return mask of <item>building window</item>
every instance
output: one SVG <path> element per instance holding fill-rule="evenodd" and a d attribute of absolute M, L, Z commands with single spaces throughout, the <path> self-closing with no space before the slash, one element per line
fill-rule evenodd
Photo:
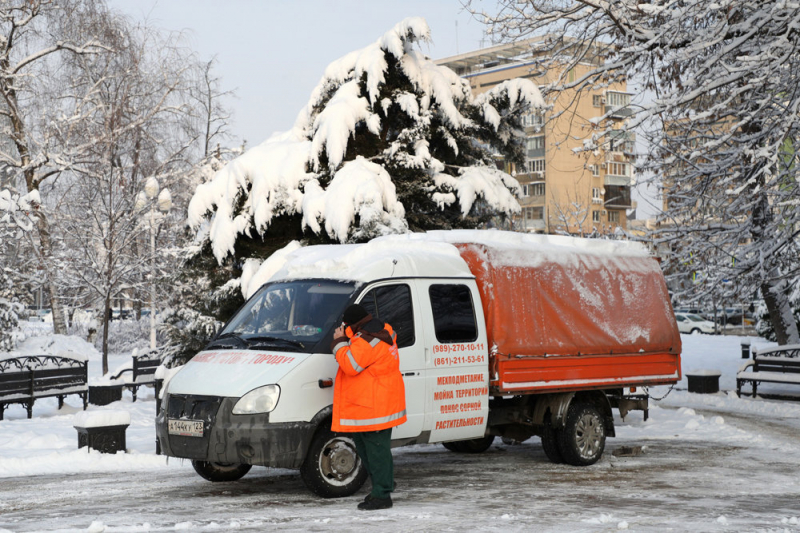
<path fill-rule="evenodd" d="M 527 173 L 540 172 L 545 172 L 545 159 L 533 159 L 525 161 L 525 170 Z"/>
<path fill-rule="evenodd" d="M 540 127 L 544 124 L 544 119 L 542 114 L 537 112 L 532 112 L 522 116 L 522 123 L 523 127 Z"/>
<path fill-rule="evenodd" d="M 534 183 L 529 185 L 530 196 L 545 196 L 545 183 Z"/>
<path fill-rule="evenodd" d="M 589 165 L 589 169 L 593 177 L 599 177 L 600 175 L 598 165 Z"/>
<path fill-rule="evenodd" d="M 537 207 L 532 207 L 524 208 L 522 212 L 524 219 L 529 220 L 544 220 L 544 206 L 539 206 Z"/>
<path fill-rule="evenodd" d="M 607 169 L 606 174 L 609 175 L 631 177 L 631 166 L 629 163 L 613 162 L 609 162 L 607 165 Z"/>
<path fill-rule="evenodd" d="M 592 188 L 592 203 L 595 204 L 602 204 L 601 190 L 599 189 L 601 188 Z"/>
<path fill-rule="evenodd" d="M 631 94 L 619 92 L 611 91 L 606 92 L 606 102 L 609 106 L 616 107 L 622 107 L 630 105 L 631 99 Z"/>
<path fill-rule="evenodd" d="M 600 222 L 600 211 L 594 210 L 596 211 L 592 211 L 592 221 L 596 223 Z"/>
<path fill-rule="evenodd" d="M 608 214 L 608 218 L 609 222 L 619 223 L 619 211 L 609 211 Z"/>
<path fill-rule="evenodd" d="M 545 145 L 544 140 L 545 142 L 545 137 L 542 135 L 532 137 L 528 137 L 526 140 L 526 146 L 527 150 L 539 150 L 544 149 Z"/>
<path fill-rule="evenodd" d="M 601 95 L 593 95 L 592 100 L 593 98 L 593 106 L 596 107 L 602 107 L 603 103 L 603 96 Z"/>

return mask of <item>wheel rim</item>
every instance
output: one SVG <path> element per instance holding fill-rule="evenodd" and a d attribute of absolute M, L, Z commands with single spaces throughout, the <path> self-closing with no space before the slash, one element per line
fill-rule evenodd
<path fill-rule="evenodd" d="M 337 438 L 327 442 L 320 456 L 320 470 L 324 477 L 332 481 L 340 483 L 347 481 L 357 473 L 358 459 L 357 453 L 353 444 L 346 440 Z"/>
<path fill-rule="evenodd" d="M 576 426 L 576 442 L 580 456 L 584 459 L 592 459 L 599 452 L 601 441 L 604 431 L 600 419 L 590 413 L 586 413 L 580 417 Z"/>

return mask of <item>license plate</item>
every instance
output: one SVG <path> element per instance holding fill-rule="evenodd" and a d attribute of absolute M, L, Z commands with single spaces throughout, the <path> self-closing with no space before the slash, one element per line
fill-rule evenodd
<path fill-rule="evenodd" d="M 170 419 L 168 422 L 168 434 L 193 437 L 202 437 L 203 435 L 204 422 L 196 420 L 180 420 Z"/>

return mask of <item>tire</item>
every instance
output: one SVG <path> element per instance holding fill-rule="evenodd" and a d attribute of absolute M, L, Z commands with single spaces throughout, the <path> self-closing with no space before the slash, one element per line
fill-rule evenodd
<path fill-rule="evenodd" d="M 460 441 L 456 441 L 452 442 L 443 442 L 442 445 L 448 450 L 452 452 L 459 453 L 463 453 L 461 448 L 460 445 Z"/>
<path fill-rule="evenodd" d="M 448 442 L 442 443 L 445 448 L 453 452 L 460 453 L 472 453 L 470 454 L 482 453 L 489 449 L 494 442 L 495 436 L 489 435 L 485 437 L 461 441 Z"/>
<path fill-rule="evenodd" d="M 541 444 L 547 458 L 554 464 L 561 464 L 565 462 L 560 449 L 560 445 L 559 441 L 562 430 L 556 430 L 548 423 L 545 424 L 541 437 Z"/>
<path fill-rule="evenodd" d="M 238 480 L 248 473 L 252 466 L 248 464 L 226 463 L 221 463 L 193 460 L 192 465 L 197 473 L 206 480 L 214 482 L 226 482 Z"/>
<path fill-rule="evenodd" d="M 559 448 L 565 463 L 575 466 L 586 466 L 596 463 L 600 458 L 604 450 L 606 435 L 604 420 L 597 408 L 589 404 L 574 404 L 569 407 L 563 430 L 558 433 Z"/>
<path fill-rule="evenodd" d="M 326 498 L 334 498 L 350 496 L 360 489 L 368 477 L 368 473 L 357 453 L 354 441 L 345 434 L 335 433 L 327 428 L 320 428 L 314 436 L 300 471 L 302 480 L 308 488 L 318 496 Z"/>
<path fill-rule="evenodd" d="M 701 332 L 702 331 L 698 328 L 693 328 L 690 332 L 690 334 L 694 335 L 696 334 L 700 334 Z"/>

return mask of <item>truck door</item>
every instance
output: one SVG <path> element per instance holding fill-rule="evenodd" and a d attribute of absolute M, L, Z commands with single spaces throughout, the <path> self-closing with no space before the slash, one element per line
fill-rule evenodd
<path fill-rule="evenodd" d="M 372 285 L 358 302 L 374 317 L 390 325 L 396 333 L 400 359 L 400 369 L 404 378 L 406 401 L 407 421 L 393 429 L 392 438 L 397 439 L 418 437 L 422 430 L 425 412 L 425 348 L 418 323 L 420 319 L 413 304 L 412 292 L 409 283 L 393 281 Z"/>
<path fill-rule="evenodd" d="M 424 341 L 427 357 L 427 374 L 430 411 L 430 418 L 424 427 L 431 430 L 429 442 L 460 440 L 483 437 L 488 419 L 488 352 L 484 319 L 477 286 L 473 280 L 426 280 L 417 280 L 424 333 Z"/>

